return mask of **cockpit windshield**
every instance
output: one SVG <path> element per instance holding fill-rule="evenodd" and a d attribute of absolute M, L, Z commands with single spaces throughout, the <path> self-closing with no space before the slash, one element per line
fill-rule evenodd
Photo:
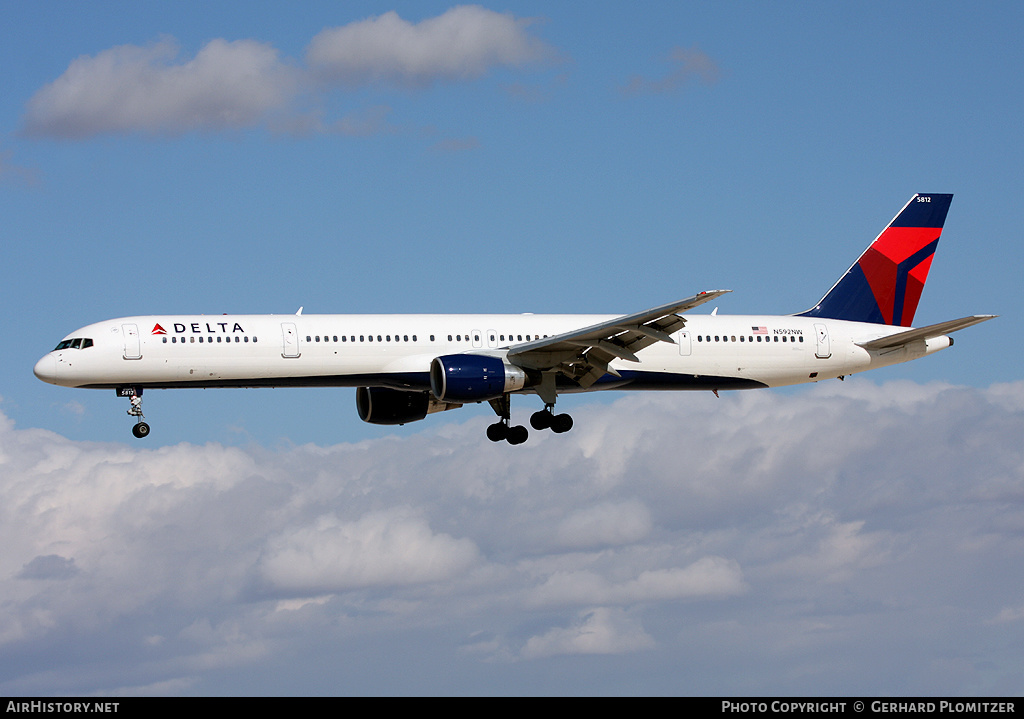
<path fill-rule="evenodd" d="M 67 339 L 62 341 L 55 347 L 54 351 L 57 351 L 71 348 L 72 349 L 85 349 L 93 346 L 93 340 L 89 338 L 75 338 L 71 339 Z"/>

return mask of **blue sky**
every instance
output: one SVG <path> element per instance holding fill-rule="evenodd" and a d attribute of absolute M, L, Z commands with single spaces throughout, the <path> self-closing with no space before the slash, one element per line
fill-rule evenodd
<path fill-rule="evenodd" d="M 914 554 L 914 540 L 930 536 L 932 515 L 902 534 L 872 500 L 849 515 L 826 498 L 767 507 L 773 517 L 811 517 L 792 531 L 806 543 L 772 558 L 748 556 L 735 536 L 704 558 L 692 552 L 699 533 L 761 538 L 784 530 L 716 504 L 712 519 L 659 515 L 659 502 L 693 502 L 686 492 L 628 491 L 631 469 L 614 461 L 605 485 L 590 470 L 551 469 L 545 441 L 479 487 L 469 480 L 499 456 L 482 435 L 490 410 L 467 408 L 395 431 L 359 423 L 352 390 L 183 391 L 147 393 L 145 409 L 154 431 L 144 444 L 131 440 L 125 402 L 109 392 L 75 391 L 41 384 L 30 373 L 35 360 L 76 327 L 114 316 L 159 313 L 516 312 L 632 312 L 715 287 L 735 290 L 718 304 L 722 313 L 790 313 L 810 307 L 915 191 L 956 194 L 916 319 L 923 324 L 983 312 L 1002 317 L 962 332 L 949 352 L 853 381 L 851 419 L 877 425 L 875 392 L 904 392 L 904 404 L 973 434 L 987 415 L 1019 428 L 1020 294 L 1015 272 L 1023 260 L 1018 228 L 1023 9 L 1016 3 L 645 3 L 454 5 L 438 3 L 3 3 L 0 30 L 0 282 L 8 341 L 0 348 L 8 502 L 39 508 L 16 480 L 34 477 L 63 497 L 78 491 L 47 472 L 72 457 L 101 456 L 80 486 L 109 488 L 111 517 L 130 512 L 136 490 L 103 482 L 113 457 L 130 457 L 154 488 L 173 485 L 157 459 L 170 452 L 191 468 L 215 453 L 242 463 L 184 483 L 195 498 L 254 483 L 247 461 L 274 465 L 252 496 L 256 513 L 314 491 L 289 480 L 288 464 L 315 485 L 321 455 L 380 457 L 380 467 L 358 464 L 339 486 L 382 484 L 380 499 L 345 513 L 340 499 L 246 540 L 262 548 L 263 564 L 237 556 L 240 590 L 225 604 L 201 581 L 198 624 L 184 621 L 191 599 L 159 605 L 171 620 L 139 641 L 162 656 L 151 673 L 121 685 L 76 666 L 55 674 L 0 670 L 0 686 L 35 691 L 245 692 L 244 671 L 271 672 L 322 625 L 337 642 L 430 655 L 432 626 L 418 621 L 438 580 L 458 585 L 458 607 L 483 583 L 498 624 L 472 629 L 451 618 L 448 645 L 480 683 L 376 683 L 374 691 L 549 691 L 535 665 L 559 656 L 569 691 L 600 691 L 602 670 L 623 678 L 612 692 L 700 691 L 669 677 L 644 683 L 653 657 L 678 659 L 682 637 L 714 643 L 721 622 L 757 623 L 758 572 L 782 562 L 812 586 L 829 542 L 844 547 L 837 587 L 867 571 L 878 580 Z M 56 545 L 82 536 L 14 515 L 39 532 L 0 572 L 25 598 L 18 612 L 40 605 L 62 620 L 59 640 L 44 627 L 5 634 L 28 657 L 33 640 L 89 644 L 113 629 L 136 625 L 157 606 L 142 596 L 96 629 L 54 598 L 67 583 L 98 581 L 82 555 Z M 390 576 L 324 582 L 278 576 L 274 561 L 310 537 L 385 536 L 376 526 L 404 528 L 453 561 L 411 586 Z M 751 421 L 832 406 L 824 386 L 710 403 L 691 394 L 634 400 L 659 412 L 735 413 L 735 427 L 757 431 Z M 548 492 L 566 527 L 617 525 L 581 549 L 563 539 L 533 536 L 531 580 L 517 575 L 516 523 L 502 514 L 531 507 L 530 492 Z M 821 481 L 914 474 L 919 469 L 880 469 L 875 458 L 902 454 L 876 429 L 872 441 Z M 930 665 L 960 676 L 968 662 L 922 641 L 919 673 L 884 687 L 863 676 L 864 691 L 926 691 Z M 565 399 L 580 425 L 640 421 L 620 395 Z M 187 670 L 223 650 L 232 622 L 245 627 L 269 659 L 234 659 L 220 675 Z M 755 487 L 792 483 L 813 493 L 813 471 L 763 467 L 738 488 L 744 507 L 771 501 Z M 999 650 L 981 640 L 973 655 L 989 661 L 961 691 L 1021 686 Z M 773 637 L 758 636 L 763 684 L 728 684 L 739 654 L 720 655 L 717 691 L 760 692 L 772 687 Z M 304 603 L 306 617 L 280 639 L 257 608 L 268 599 Z M 545 586 L 583 573 L 603 604 L 536 598 Z M 980 611 L 976 625 L 1018 633 L 1021 610 L 1004 584 L 1005 604 Z M 977 460 L 1005 482 L 1019 502 L 1020 465 L 1015 455 Z M 466 497 L 485 497 L 493 529 L 465 525 Z M 657 468 L 658 447 L 622 438 L 621 455 Z M 952 387 L 971 396 L 972 424 L 936 400 Z M 609 637 L 603 653 L 573 652 L 573 629 Z M 599 488 L 579 500 L 553 478 L 576 472 Z M 707 453 L 728 457 L 745 436 L 736 428 L 729 443 L 702 434 Z M 291 676 L 273 690 L 331 692 L 331 684 Z M 562 450 L 594 457 L 587 433 L 573 430 Z M 814 435 L 795 429 L 762 445 L 797 448 Z M 379 619 L 364 635 L 343 629 L 363 608 Z M 417 490 L 405 501 L 399 487 L 421 480 L 445 499 Z M 444 40 L 438 28 L 460 28 L 472 42 Z M 982 554 L 997 563 L 1017 550 L 998 545 Z M 395 449 L 421 457 L 403 466 L 388 464 Z M 677 588 L 664 594 L 644 588 L 653 576 Z M 711 577 L 701 590 L 684 589 L 702 571 Z M 682 602 L 695 621 L 682 623 L 672 603 Z M 651 575 L 626 577 L 628 566 L 650 566 Z M 53 585 L 24 589 L 41 572 Z M 959 486 L 948 468 L 937 485 Z M 110 645 L 113 659 L 138 650 Z M 500 656 L 509 674 L 489 675 Z M 161 554 L 171 578 L 177 559 Z M 865 558 L 884 544 L 877 565 Z"/>

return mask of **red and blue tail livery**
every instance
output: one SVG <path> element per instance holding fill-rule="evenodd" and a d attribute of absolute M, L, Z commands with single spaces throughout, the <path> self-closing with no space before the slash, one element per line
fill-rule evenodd
<path fill-rule="evenodd" d="M 917 193 L 815 307 L 799 316 L 856 321 L 907 327 L 912 325 L 914 317 L 952 198 L 952 194 Z"/>

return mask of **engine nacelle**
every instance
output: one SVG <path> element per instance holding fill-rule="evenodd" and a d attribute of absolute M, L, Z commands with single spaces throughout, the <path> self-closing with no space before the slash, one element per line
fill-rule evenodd
<path fill-rule="evenodd" d="M 504 362 L 501 358 L 483 355 L 457 354 L 437 357 L 432 361 L 430 369 L 430 381 L 432 393 L 439 401 L 450 402 L 474 402 L 495 399 L 507 393 L 521 389 L 526 385 L 528 377 L 522 368 Z"/>
<path fill-rule="evenodd" d="M 462 405 L 455 403 L 438 402 L 425 391 L 405 391 L 382 387 L 358 387 L 356 394 L 357 411 L 361 420 L 368 423 L 383 425 L 399 425 L 424 419 L 427 414 L 457 408 Z"/>

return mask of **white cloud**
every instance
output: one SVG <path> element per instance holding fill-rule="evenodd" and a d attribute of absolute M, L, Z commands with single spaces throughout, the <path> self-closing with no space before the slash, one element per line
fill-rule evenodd
<path fill-rule="evenodd" d="M 260 563 L 260 571 L 275 588 L 294 593 L 342 592 L 350 589 L 375 586 L 396 586 L 440 581 L 452 578 L 465 571 L 480 559 L 473 541 L 434 534 L 425 520 L 400 510 L 367 514 L 352 522 L 343 522 L 333 515 L 320 516 L 312 525 L 290 529 L 270 539 Z"/>
<path fill-rule="evenodd" d="M 523 658 L 532 659 L 560 655 L 587 654 L 613 654 L 633 652 L 654 647 L 655 642 L 644 630 L 641 624 L 621 609 L 600 607 L 580 613 L 575 623 L 570 627 L 552 629 L 542 635 L 531 637 L 523 648 L 522 653 Z"/>
<path fill-rule="evenodd" d="M 107 134 L 179 135 L 183 133 L 237 131 L 261 126 L 295 135 L 326 134 L 361 136 L 397 130 L 384 120 L 391 109 L 378 103 L 348 112 L 341 119 L 325 120 L 318 109 L 326 95 L 334 90 L 377 83 L 417 88 L 438 81 L 458 81 L 477 78 L 498 67 L 518 68 L 551 57 L 550 48 L 527 32 L 530 21 L 475 6 L 460 6 L 416 24 L 405 21 L 394 12 L 322 31 L 311 40 L 307 53 L 308 66 L 281 56 L 272 45 L 254 40 L 212 39 L 190 59 L 181 59 L 176 40 L 166 37 L 147 46 L 122 45 L 74 60 L 60 77 L 37 91 L 28 101 L 22 125 L 28 136 L 75 139 Z M 0 156 L 0 177 L 29 176 Z"/>
<path fill-rule="evenodd" d="M 527 602 L 532 606 L 592 604 L 631 604 L 650 601 L 669 601 L 681 599 L 726 597 L 743 593 L 746 588 L 738 562 L 720 557 L 702 557 L 688 566 L 644 571 L 634 578 L 619 582 L 613 582 L 591 570 L 563 571 L 552 573 L 542 585 L 529 592 Z"/>
<path fill-rule="evenodd" d="M 285 109 L 299 89 L 300 78 L 296 70 L 280 60 L 277 51 L 269 45 L 250 40 L 211 40 L 190 60 L 177 64 L 179 50 L 174 40 L 166 38 L 146 47 L 124 45 L 76 59 L 58 79 L 41 89 L 29 100 L 25 118 L 26 131 L 31 135 L 70 138 L 78 138 L 107 133 L 139 132 L 157 135 L 201 131 L 234 130 L 253 126 L 273 111 Z"/>
<path fill-rule="evenodd" d="M 425 86 L 440 80 L 461 80 L 478 78 L 496 67 L 516 67 L 541 61 L 550 56 L 549 48 L 526 32 L 529 21 L 476 6 L 457 6 L 438 16 L 414 24 L 404 20 L 392 11 L 379 16 L 322 31 L 313 38 L 307 50 L 307 64 L 318 76 L 329 81 L 355 85 L 383 83 L 405 86 Z"/>
<path fill-rule="evenodd" d="M 557 531 L 557 540 L 566 547 L 583 548 L 605 545 L 626 544 L 641 540 L 650 533 L 652 526 L 650 512 L 642 502 L 634 499 L 623 502 L 604 502 L 594 506 L 577 510 L 560 522 Z"/>
<path fill-rule="evenodd" d="M 532 692 L 550 690 L 533 666 L 539 658 L 557 668 L 562 693 L 595 693 L 609 688 L 579 660 L 581 654 L 602 653 L 622 692 L 822 692 L 961 693 L 1013 682 L 1024 629 L 1017 576 L 1024 557 L 1024 382 L 986 389 L 906 383 L 876 384 L 855 379 L 797 393 L 641 394 L 579 408 L 569 434 L 536 433 L 519 449 L 485 441 L 483 413 L 447 425 L 437 416 L 386 439 L 325 447 L 134 446 L 71 441 L 42 429 L 18 429 L 0 413 L 0 690 L 22 694 L 130 692 L 243 693 L 259 688 L 279 693 Z M 929 673 L 940 659 L 957 670 L 940 685 Z"/>

